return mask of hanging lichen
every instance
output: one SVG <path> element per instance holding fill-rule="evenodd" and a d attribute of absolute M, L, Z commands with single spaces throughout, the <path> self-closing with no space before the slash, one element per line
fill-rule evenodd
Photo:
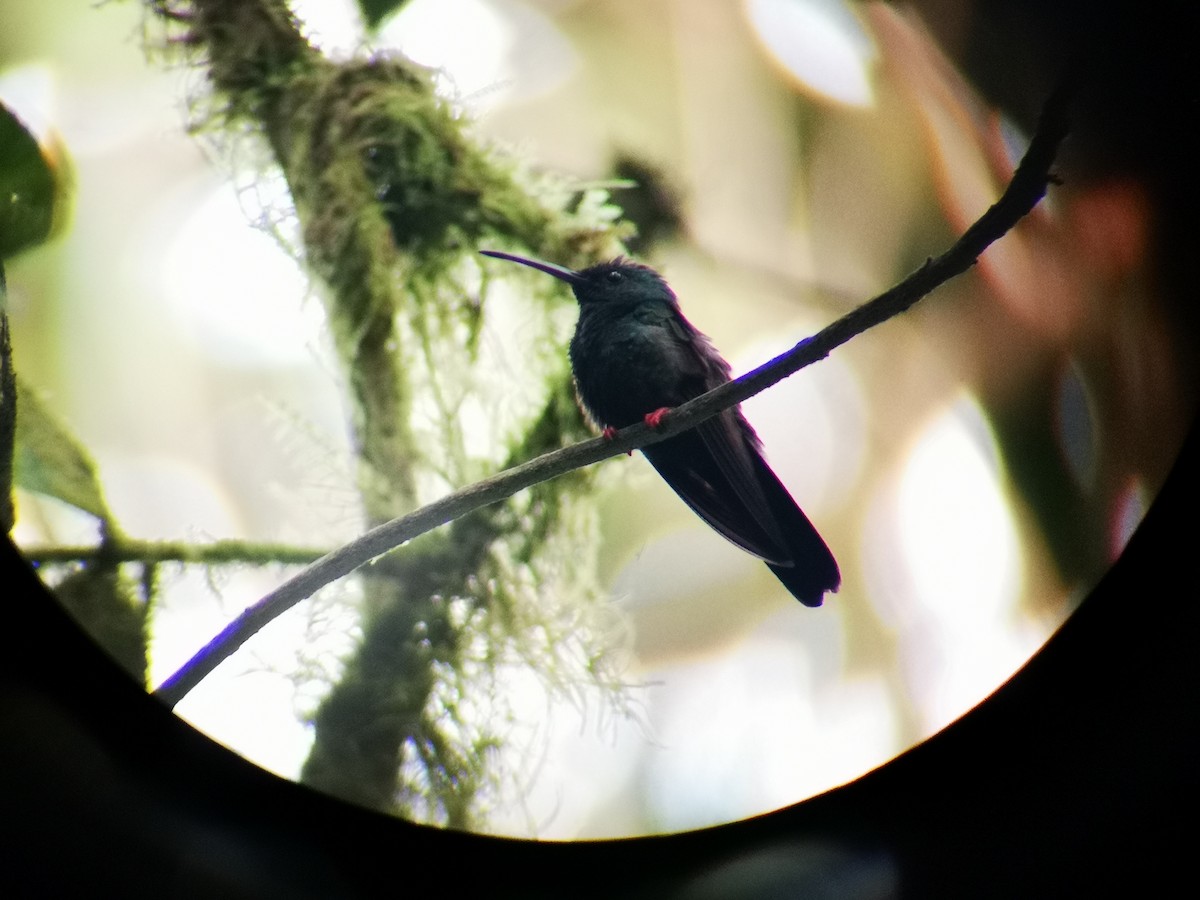
<path fill-rule="evenodd" d="M 539 390 L 510 390 L 484 348 L 497 340 L 488 284 L 478 265 L 478 246 L 514 246 L 576 265 L 619 250 L 623 229 L 601 191 L 585 192 L 523 172 L 517 162 L 479 144 L 453 106 L 437 95 L 428 72 L 397 56 L 333 63 L 311 48 L 281 0 L 160 0 L 149 5 L 169 26 L 168 35 L 207 72 L 213 91 L 203 128 L 232 135 L 256 134 L 269 148 L 293 198 L 305 262 L 321 283 L 333 341 L 343 368 L 367 522 L 383 522 L 452 487 L 586 436 L 566 368 L 558 294 L 531 289 L 518 380 Z M 612 626 L 592 584 L 594 524 L 586 498 L 593 476 L 575 473 L 464 518 L 391 554 L 363 574 L 362 637 L 314 715 L 315 742 L 302 776 L 306 783 L 371 807 L 455 827 L 479 827 L 485 789 L 505 779 L 495 764 L 510 714 L 497 685 L 507 666 L 536 669 L 549 690 L 570 693 L 586 683 L 612 689 L 617 681 L 609 655 Z"/>

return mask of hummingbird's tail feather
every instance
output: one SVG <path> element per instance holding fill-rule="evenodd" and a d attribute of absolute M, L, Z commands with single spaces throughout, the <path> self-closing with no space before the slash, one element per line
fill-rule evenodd
<path fill-rule="evenodd" d="M 749 453 L 721 452 L 720 441 L 705 432 L 704 423 L 696 429 L 643 449 L 643 453 L 684 502 L 717 532 L 746 551 L 763 559 L 793 596 L 808 607 L 821 606 L 825 592 L 838 590 L 840 575 L 836 561 L 823 539 L 757 450 L 750 444 L 742 445 Z"/>
<path fill-rule="evenodd" d="M 792 561 L 791 565 L 768 562 L 768 566 L 794 597 L 806 606 L 815 607 L 822 605 L 824 593 L 837 591 L 841 581 L 840 572 L 834 556 L 817 530 L 766 462 L 757 456 L 756 469 L 766 500 L 779 527 L 785 538 Z"/>
<path fill-rule="evenodd" d="M 822 605 L 825 592 L 830 591 L 836 592 L 840 580 L 831 582 L 821 571 L 821 565 L 824 561 L 815 556 L 811 559 L 798 561 L 795 565 L 786 567 L 767 563 L 768 567 L 795 598 L 804 605 L 810 607 L 818 607 Z M 822 541 L 821 548 L 825 549 Z"/>

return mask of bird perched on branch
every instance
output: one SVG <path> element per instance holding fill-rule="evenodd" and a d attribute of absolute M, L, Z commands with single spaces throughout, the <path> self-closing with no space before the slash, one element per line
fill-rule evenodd
<path fill-rule="evenodd" d="M 581 310 L 569 350 L 578 396 L 587 414 L 608 434 L 640 421 L 656 429 L 671 409 L 730 380 L 730 367 L 705 336 L 687 321 L 668 283 L 651 267 L 620 259 L 578 270 L 487 249 L 482 254 L 530 266 L 570 284 Z M 827 591 L 836 591 L 841 581 L 838 565 L 823 539 L 764 459 L 760 441 L 738 407 L 733 407 L 689 430 L 641 450 L 673 490 L 712 528 L 742 549 L 762 559 L 796 599 L 808 606 L 820 606 Z"/>

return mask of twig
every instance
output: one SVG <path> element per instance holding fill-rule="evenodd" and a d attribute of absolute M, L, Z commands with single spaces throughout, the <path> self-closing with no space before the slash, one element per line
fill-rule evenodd
<path fill-rule="evenodd" d="M 1010 229 L 1043 198 L 1057 149 L 1068 130 L 1069 87 L 1063 83 L 1046 102 L 1032 141 L 1004 193 L 943 255 L 931 260 L 891 289 L 850 312 L 766 364 L 671 411 L 655 431 L 640 423 L 619 431 L 611 440 L 595 438 L 539 457 L 464 488 L 418 510 L 374 528 L 353 541 L 319 559 L 242 613 L 153 692 L 171 707 L 266 624 L 329 583 L 422 534 L 474 510 L 502 500 L 526 488 L 584 466 L 667 439 L 698 424 L 821 359 L 853 337 L 905 311 L 941 284 L 972 267 L 985 249 Z"/>
<path fill-rule="evenodd" d="M 101 558 L 108 562 L 128 562 L 152 564 L 177 562 L 182 564 L 219 565 L 238 563 L 261 566 L 270 565 L 305 565 L 320 558 L 328 551 L 285 544 L 230 540 L 221 540 L 206 544 L 197 544 L 184 541 L 148 541 L 122 536 L 98 545 L 23 547 L 22 554 L 32 565 L 59 564 L 74 562 L 90 563 Z"/>

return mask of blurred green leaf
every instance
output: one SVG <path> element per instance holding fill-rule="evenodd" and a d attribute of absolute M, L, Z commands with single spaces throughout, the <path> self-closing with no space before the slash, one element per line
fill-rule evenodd
<path fill-rule="evenodd" d="M 21 250 L 41 242 L 50 234 L 53 223 L 56 194 L 56 178 L 54 170 L 41 151 L 36 140 L 12 113 L 0 102 L 0 259 L 11 257 Z"/>
<path fill-rule="evenodd" d="M 54 497 L 109 522 L 112 517 L 104 500 L 94 463 L 84 447 L 50 411 L 36 393 L 18 379 L 17 384 L 17 416 L 14 484 L 24 489 Z"/>
<path fill-rule="evenodd" d="M 406 4 L 409 0 L 359 0 L 359 6 L 368 28 L 373 30 L 386 18 Z"/>

